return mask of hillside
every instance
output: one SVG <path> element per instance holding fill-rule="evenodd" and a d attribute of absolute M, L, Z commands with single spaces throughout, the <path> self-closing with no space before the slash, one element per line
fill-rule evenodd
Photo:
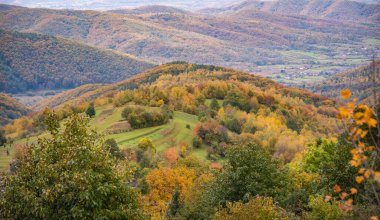
<path fill-rule="evenodd" d="M 339 190 L 360 196 L 357 189 L 363 190 L 365 184 L 358 183 L 358 169 L 353 165 L 355 151 L 347 137 L 342 124 L 337 118 L 337 105 L 335 101 L 301 89 L 286 87 L 266 78 L 228 68 L 206 65 L 199 65 L 182 62 L 174 62 L 158 66 L 126 80 L 113 84 L 96 86 L 80 96 L 80 90 L 87 90 L 83 85 L 76 96 L 75 90 L 62 94 L 61 98 L 70 95 L 70 101 L 64 102 L 53 110 L 49 109 L 15 121 L 4 128 L 5 134 L 15 140 L 14 144 L 0 149 L 0 169 L 10 169 L 11 174 L 5 174 L 5 188 L 27 186 L 36 192 L 56 186 L 64 193 L 51 195 L 56 191 L 49 192 L 50 199 L 33 206 L 45 208 L 48 201 L 50 210 L 55 210 L 54 206 L 63 194 L 74 196 L 67 204 L 78 207 L 76 198 L 79 193 L 83 194 L 83 200 L 91 202 L 94 196 L 104 199 L 104 204 L 112 200 L 107 189 L 110 177 L 115 173 L 127 176 L 128 180 L 120 178 L 120 184 L 128 187 L 136 193 L 133 198 L 141 204 L 127 219 L 139 218 L 139 213 L 153 219 L 164 219 L 169 215 L 179 219 L 268 219 L 268 211 L 271 219 L 287 216 L 291 219 L 324 219 L 333 212 L 334 220 L 349 217 L 356 219 L 372 215 L 373 210 L 370 202 L 362 202 L 364 208 L 354 203 L 349 212 L 339 209 L 348 203 L 339 200 Z M 14 210 L 12 204 L 20 204 L 20 200 L 12 200 L 15 194 L 20 195 L 19 189 L 10 194 L 7 190 L 1 190 L 0 198 L 6 206 L 5 210 Z M 370 108 L 359 106 L 362 113 L 355 116 L 369 117 L 368 124 L 377 132 L 375 116 Z M 221 204 L 229 202 L 237 206 L 238 214 L 228 212 Z M 174 198 L 182 198 L 181 202 L 175 202 L 178 212 L 170 212 Z M 125 215 L 114 212 L 107 206 L 106 214 L 110 213 L 123 219 Z M 370 147 L 373 139 L 365 138 L 359 142 Z M 53 181 L 37 186 L 27 180 L 45 183 L 46 177 Z M 123 200 L 118 203 L 127 207 L 131 202 Z M 15 211 L 5 216 L 19 216 L 20 211 Z M 28 216 L 38 216 L 39 212 L 26 212 Z M 248 195 L 252 195 L 246 203 L 242 202 Z M 58 212 L 52 211 L 50 215 L 56 217 Z M 92 189 L 90 200 L 85 198 Z M 346 108 L 340 106 L 341 116 Z M 365 133 L 370 130 L 360 125 Z M 94 214 L 84 209 L 88 216 Z M 116 191 L 117 197 L 124 191 Z M 128 193 L 124 198 L 132 198 Z M 93 191 L 95 183 L 99 186 Z M 66 208 L 68 214 L 73 210 Z M 356 131 L 352 136 L 358 136 Z"/>
<path fill-rule="evenodd" d="M 52 89 L 73 88 L 84 84 L 93 83 L 111 83 L 125 79 L 143 71 L 153 66 L 153 65 L 126 54 L 110 50 L 103 50 L 60 38 L 32 33 L 28 33 L 12 32 L 0 30 L 0 91 L 17 93 L 29 90 Z"/>
<path fill-rule="evenodd" d="M 214 13 L 218 14 L 222 13 L 233 14 L 239 16 L 243 13 L 253 13 L 257 11 L 275 14 L 281 14 L 313 17 L 317 18 L 330 19 L 345 21 L 361 22 L 370 21 L 378 23 L 380 20 L 380 4 L 367 4 L 354 1 L 340 0 L 292 0 L 266 1 L 248 0 L 236 5 L 221 9 L 213 9 L 200 11 L 203 13 Z"/>
<path fill-rule="evenodd" d="M 125 89 L 134 89 L 157 80 L 161 75 L 170 74 L 175 75 L 188 73 L 190 72 L 196 74 L 198 70 L 201 71 L 218 71 L 225 72 L 229 74 L 237 73 L 238 74 L 244 74 L 244 78 L 248 77 L 252 85 L 256 86 L 263 89 L 281 88 L 284 87 L 271 80 L 263 77 L 253 75 L 249 75 L 240 71 L 220 67 L 189 64 L 185 62 L 172 62 L 174 63 L 165 64 L 154 68 L 123 81 L 114 84 L 104 85 L 85 85 L 59 94 L 45 101 L 39 103 L 33 108 L 38 109 L 42 109 L 46 107 L 56 108 L 63 107 L 66 105 L 70 105 L 75 106 L 85 102 L 92 102 L 100 97 L 114 94 Z"/>
<path fill-rule="evenodd" d="M 359 101 L 363 101 L 372 104 L 374 100 L 373 99 L 373 94 L 374 88 L 377 93 L 377 98 L 379 98 L 380 88 L 380 61 L 376 61 L 375 68 L 376 68 L 375 73 L 375 85 L 373 79 L 373 68 L 372 64 L 348 70 L 340 73 L 333 77 L 328 78 L 320 82 L 311 85 L 307 88 L 315 93 L 321 94 L 321 95 L 333 98 L 340 98 L 340 91 L 344 89 L 350 89 L 352 92 L 354 97 L 358 98 Z"/>
<path fill-rule="evenodd" d="M 264 75 L 277 74 L 286 67 L 287 76 L 299 73 L 300 65 L 308 68 L 313 76 L 307 79 L 313 80 L 327 72 L 334 73 L 344 68 L 351 67 L 363 63 L 363 57 L 368 57 L 378 50 L 379 46 L 376 25 L 308 18 L 303 16 L 282 16 L 264 12 L 236 16 L 222 15 L 217 17 L 190 13 L 151 13 L 156 9 L 149 7 L 142 10 L 137 14 L 119 14 L 107 12 L 38 9 L 22 8 L 0 12 L 0 28 L 19 31 L 36 32 L 73 39 L 84 43 L 103 48 L 109 48 L 131 54 L 144 60 L 148 60 L 159 63 L 181 60 L 194 63 L 220 65 Z M 169 9 L 158 8 L 157 11 L 164 11 Z"/>
<path fill-rule="evenodd" d="M 27 114 L 27 113 L 31 111 L 25 106 L 20 103 L 16 100 L 9 96 L 3 93 L 0 93 L 0 127 L 3 126 L 8 123 L 12 120 L 18 118 Z"/>
<path fill-rule="evenodd" d="M 168 6 L 160 5 L 151 5 L 147 6 L 142 6 L 137 8 L 131 9 L 120 9 L 110 10 L 109 12 L 120 14 L 138 14 L 157 13 L 181 13 L 179 14 L 189 13 L 188 11 L 182 10 L 178 8 Z"/>
<path fill-rule="evenodd" d="M 280 135 L 291 135 L 290 143 L 302 134 L 303 143 L 318 137 L 335 136 L 335 127 L 330 125 L 335 122 L 336 109 L 334 101 L 301 89 L 285 87 L 269 79 L 235 70 L 221 67 L 191 64 L 183 62 L 176 62 L 159 66 L 126 80 L 114 84 L 104 85 L 88 85 L 64 92 L 52 98 L 47 102 L 40 103 L 35 109 L 42 109 L 47 106 L 55 108 L 55 112 L 63 119 L 72 112 L 83 112 L 91 102 L 95 106 L 96 114 L 91 125 L 111 138 L 115 138 L 118 143 L 128 147 L 135 147 L 139 138 L 146 137 L 153 139 L 161 153 L 173 146 L 180 144 L 183 138 L 190 146 L 194 134 L 176 136 L 175 132 L 190 133 L 185 127 L 187 121 L 193 129 L 198 120 L 204 123 L 207 118 L 212 118 L 231 131 L 231 139 L 238 138 L 237 134 L 246 133 L 244 138 L 251 138 L 273 148 Z M 145 119 L 128 119 L 128 127 L 122 115 L 123 109 L 127 106 L 134 108 L 141 108 L 153 111 L 165 108 L 175 111 L 174 120 L 163 126 L 146 126 L 133 124 L 143 123 Z M 35 128 L 24 128 L 24 133 L 14 134 L 15 125 L 11 124 L 4 128 L 8 135 L 15 138 L 19 135 L 28 135 L 31 130 L 35 133 Z M 297 143 L 297 147 L 286 153 L 281 151 L 281 155 L 287 160 L 303 147 Z M 205 141 L 205 149 L 197 151 L 195 154 L 205 159 L 206 149 L 212 144 Z M 42 116 L 38 113 L 27 120 L 39 124 Z M 263 135 L 270 130 L 279 135 L 270 137 Z M 171 141 L 166 137 L 173 137 L 175 140 L 173 145 L 167 143 Z M 256 134 L 256 139 L 248 134 Z M 218 111 L 222 106 L 224 113 Z M 211 122 L 210 126 L 218 126 Z M 318 121 L 324 121 L 324 123 L 315 123 Z M 131 125 L 137 127 L 131 130 Z M 36 140 L 32 136 L 31 140 Z"/>

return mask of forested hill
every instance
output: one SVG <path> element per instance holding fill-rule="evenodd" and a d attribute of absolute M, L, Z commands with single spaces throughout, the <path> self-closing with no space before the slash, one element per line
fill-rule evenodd
<path fill-rule="evenodd" d="M 104 50 L 60 38 L 33 33 L 23 33 L 0 30 L 0 91 L 16 93 L 28 90 L 73 88 L 84 84 L 93 83 L 113 83 L 128 78 L 149 68 L 153 67 L 153 65 L 129 55 L 123 53 L 110 50 Z"/>
<path fill-rule="evenodd" d="M 15 119 L 27 114 L 30 110 L 25 106 L 20 103 L 16 100 L 6 94 L 0 93 L 0 126 L 2 126 L 14 119 Z"/>
<path fill-rule="evenodd" d="M 373 77 L 372 64 L 353 69 L 348 70 L 340 73 L 333 77 L 328 78 L 322 81 L 311 85 L 308 89 L 314 92 L 328 97 L 335 98 L 340 98 L 340 91 L 344 89 L 349 89 L 353 92 L 353 96 L 359 99 L 359 101 L 363 101 L 368 103 L 373 102 L 373 94 L 374 88 L 379 94 L 380 90 L 380 60 L 375 62 L 375 84 L 373 81 Z"/>
<path fill-rule="evenodd" d="M 209 84 L 210 92 L 217 96 L 218 91 L 217 87 L 213 86 L 214 81 L 224 81 L 231 82 L 235 81 L 241 83 L 246 84 L 258 91 L 273 94 L 277 93 L 283 96 L 297 97 L 306 103 L 312 103 L 319 106 L 325 103 L 331 103 L 331 100 L 302 89 L 292 88 L 283 86 L 270 79 L 227 68 L 207 65 L 200 65 L 183 62 L 173 62 L 153 68 L 143 73 L 126 80 L 113 84 L 105 85 L 101 86 L 97 85 L 89 86 L 84 86 L 59 94 L 58 95 L 38 104 L 34 109 L 42 109 L 47 106 L 52 107 L 76 105 L 85 102 L 91 102 L 96 100 L 97 98 L 115 94 L 120 91 L 142 88 L 153 83 L 157 83 L 158 79 L 177 75 L 179 82 L 167 82 L 169 86 L 177 85 L 182 87 L 187 88 L 188 84 L 192 84 L 199 80 L 198 84 Z M 263 102 L 269 102 L 274 101 L 268 96 L 263 96 Z"/>
<path fill-rule="evenodd" d="M 222 14 L 226 13 L 229 14 L 234 14 L 237 16 L 245 16 L 244 14 L 263 12 L 281 15 L 306 16 L 325 19 L 331 19 L 345 21 L 349 20 L 354 22 L 367 21 L 371 21 L 376 22 L 380 21 L 380 4 L 370 4 L 348 0 L 274 0 L 268 1 L 248 0 L 239 4 L 221 9 L 207 9 L 200 11 L 204 13 Z"/>
<path fill-rule="evenodd" d="M 34 8 L 20 8 L 0 12 L 0 28 L 7 30 L 41 33 L 66 38 L 106 49 L 108 48 L 131 54 L 140 58 L 158 63 L 164 63 L 181 60 L 193 63 L 218 65 L 265 75 L 280 71 L 281 65 L 288 65 L 287 72 L 298 72 L 299 65 L 314 64 L 313 68 L 330 66 L 336 63 L 341 67 L 350 66 L 357 62 L 362 62 L 357 57 L 364 57 L 369 51 L 361 49 L 364 45 L 369 48 L 377 47 L 377 25 L 364 23 L 349 22 L 290 15 L 284 15 L 262 12 L 220 16 L 202 15 L 195 13 L 184 13 L 172 8 L 154 7 L 145 7 L 130 11 L 126 10 L 117 13 L 94 11 L 64 10 L 57 10 Z M 342 60 L 341 54 L 347 54 L 347 59 Z"/>

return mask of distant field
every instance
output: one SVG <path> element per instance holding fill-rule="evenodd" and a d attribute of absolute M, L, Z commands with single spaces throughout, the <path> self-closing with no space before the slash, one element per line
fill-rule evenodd
<path fill-rule="evenodd" d="M 197 116 L 191 115 L 183 112 L 175 111 L 173 119 L 168 123 L 164 125 L 134 130 L 127 132 L 117 134 L 107 135 L 105 137 L 106 139 L 110 138 L 114 138 L 121 148 L 132 148 L 136 147 L 139 140 L 144 137 L 151 139 L 155 145 L 158 153 L 162 153 L 167 149 L 174 146 L 178 147 L 180 142 L 183 141 L 187 142 L 191 147 L 192 143 L 192 130 L 198 122 Z M 111 106 L 96 108 L 96 116 L 90 121 L 90 127 L 102 133 L 109 127 L 122 120 L 121 113 L 124 107 L 115 108 Z M 6 148 L 0 147 L 0 171 L 8 169 L 9 164 L 11 161 L 14 154 L 14 148 L 7 147 L 9 150 L 9 156 L 6 152 Z M 206 149 L 196 149 L 190 153 L 202 159 L 206 159 Z M 21 144 L 33 142 L 37 141 L 37 137 L 30 137 L 32 138 L 18 140 L 15 144 Z M 43 133 L 40 137 L 46 137 L 47 133 Z M 190 129 L 185 126 L 190 124 Z"/>

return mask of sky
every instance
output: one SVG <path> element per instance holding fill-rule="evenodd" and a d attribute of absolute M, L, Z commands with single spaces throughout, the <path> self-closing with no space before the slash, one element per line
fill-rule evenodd
<path fill-rule="evenodd" d="M 198 10 L 204 8 L 213 8 L 224 7 L 242 2 L 244 0 L 0 0 L 0 3 L 23 6 L 28 7 L 39 7 L 61 9 L 84 9 L 103 10 L 107 10 L 119 8 L 133 8 L 146 5 L 164 5 L 176 7 L 188 10 Z"/>

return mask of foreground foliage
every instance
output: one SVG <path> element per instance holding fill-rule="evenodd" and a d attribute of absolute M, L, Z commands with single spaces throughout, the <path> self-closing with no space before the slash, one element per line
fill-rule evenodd
<path fill-rule="evenodd" d="M 52 138 L 39 140 L 37 144 L 29 146 L 24 154 L 18 158 L 16 173 L 3 176 L 0 182 L 0 218 L 29 219 L 88 219 L 101 218 L 118 219 L 122 218 L 133 219 L 142 218 L 142 213 L 139 208 L 139 202 L 136 192 L 127 184 L 131 178 L 134 170 L 129 163 L 117 163 L 104 146 L 102 139 L 94 132 L 87 129 L 88 118 L 78 115 L 74 115 L 66 120 L 62 133 L 58 131 L 58 122 L 52 117 L 48 122 Z"/>

